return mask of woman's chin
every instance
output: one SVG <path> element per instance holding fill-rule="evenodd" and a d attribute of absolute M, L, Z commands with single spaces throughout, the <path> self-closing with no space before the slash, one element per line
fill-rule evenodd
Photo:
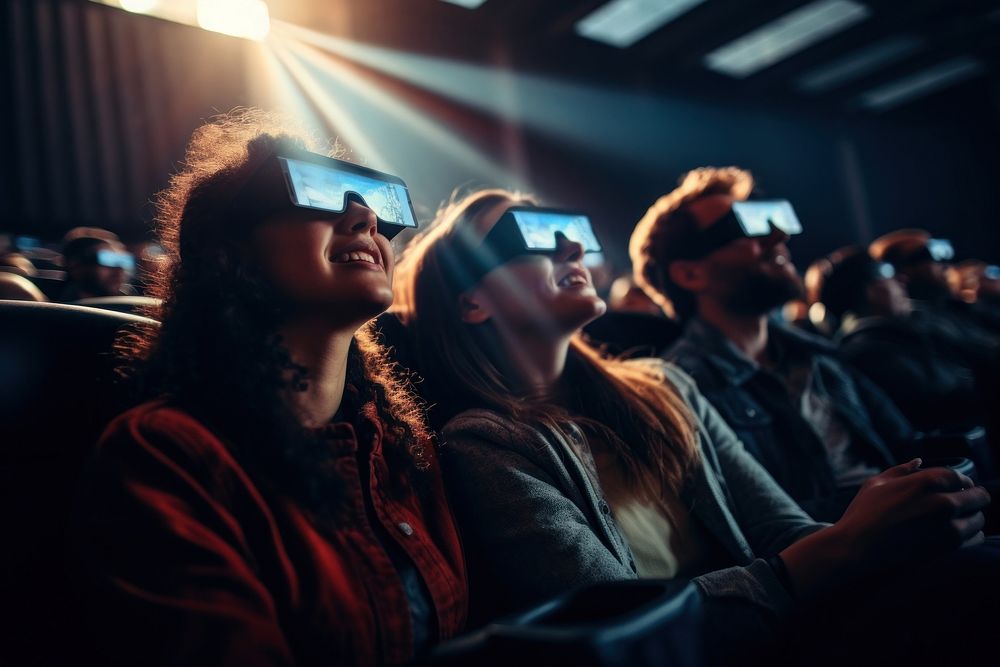
<path fill-rule="evenodd" d="M 392 304 L 394 298 L 390 290 L 387 294 L 374 295 L 371 299 L 365 301 L 361 306 L 365 311 L 369 319 L 375 318 L 387 311 Z"/>
<path fill-rule="evenodd" d="M 599 297 L 595 297 L 593 303 L 593 315 L 588 319 L 587 323 L 596 319 L 604 315 L 607 311 L 607 305 L 605 301 Z"/>
<path fill-rule="evenodd" d="M 322 298 L 306 303 L 301 303 L 296 309 L 298 316 L 312 318 L 317 317 L 327 322 L 330 327 L 336 329 L 349 329 L 356 328 L 384 313 L 391 306 L 393 299 L 391 290 L 374 290 L 363 293 L 356 293 L 347 298 L 340 294 L 335 298 Z"/>
<path fill-rule="evenodd" d="M 572 329 L 579 329 L 605 314 L 607 310 L 607 306 L 605 302 L 595 294 L 592 298 L 580 300 L 578 308 L 574 309 L 572 316 L 566 319 L 573 321 L 566 323 L 572 325 Z"/>

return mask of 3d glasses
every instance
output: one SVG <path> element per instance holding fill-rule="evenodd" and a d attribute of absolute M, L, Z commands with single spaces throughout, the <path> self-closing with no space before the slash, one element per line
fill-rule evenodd
<path fill-rule="evenodd" d="M 754 200 L 734 202 L 729 212 L 706 229 L 697 231 L 685 246 L 678 259 L 699 259 L 737 239 L 769 236 L 773 227 L 790 236 L 802 233 L 802 226 L 791 204 L 786 200 Z"/>
<path fill-rule="evenodd" d="M 955 256 L 955 251 L 950 241 L 946 239 L 931 238 L 927 241 L 925 256 L 935 262 L 951 261 Z"/>
<path fill-rule="evenodd" d="M 822 316 L 828 314 L 838 318 L 850 311 L 857 311 L 859 304 L 865 300 L 868 286 L 879 281 L 892 279 L 896 275 L 892 265 L 872 258 L 862 248 L 856 251 L 830 263 L 831 259 L 827 258 L 827 273 L 821 281 L 818 302 L 822 307 Z"/>
<path fill-rule="evenodd" d="M 95 261 L 97 265 L 110 268 L 120 268 L 130 273 L 134 272 L 135 268 L 135 261 L 134 257 L 131 253 L 105 249 L 99 250 L 96 254 Z"/>
<path fill-rule="evenodd" d="M 873 272 L 873 278 L 890 279 L 894 278 L 896 274 L 895 268 L 891 264 L 884 262 L 875 262 L 875 266 Z"/>
<path fill-rule="evenodd" d="M 508 208 L 481 242 L 477 243 L 468 238 L 458 237 L 458 242 L 453 245 L 449 267 L 452 281 L 464 289 L 474 285 L 491 270 L 520 256 L 535 254 L 552 254 L 557 251 L 559 235 L 582 246 L 585 253 L 602 252 L 602 247 L 595 234 L 590 219 L 582 213 L 554 209 L 519 206 Z"/>
<path fill-rule="evenodd" d="M 352 196 L 375 213 L 378 223 L 378 232 L 390 239 L 404 229 L 418 227 L 407 187 L 403 181 L 397 177 L 362 166 L 295 148 L 284 147 L 255 173 L 237 195 L 234 206 L 236 213 L 250 215 L 258 219 L 279 213 L 289 207 L 317 210 L 332 214 L 339 214 L 345 211 Z"/>
<path fill-rule="evenodd" d="M 895 263 L 900 266 L 908 266 L 925 262 L 944 262 L 952 260 L 955 256 L 955 251 L 950 241 L 945 239 L 931 238 L 926 241 L 925 245 L 909 252 L 895 260 Z"/>

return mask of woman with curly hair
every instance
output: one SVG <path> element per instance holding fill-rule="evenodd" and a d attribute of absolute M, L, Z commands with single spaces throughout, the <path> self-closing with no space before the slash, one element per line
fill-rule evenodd
<path fill-rule="evenodd" d="M 465 569 L 430 438 L 412 393 L 395 375 L 369 321 L 391 304 L 394 258 L 387 235 L 416 224 L 405 188 L 398 179 L 307 151 L 310 142 L 270 115 L 251 111 L 218 118 L 195 131 L 183 167 L 159 199 L 158 234 L 171 259 L 151 289 L 163 305 L 151 314 L 162 325 L 133 331 L 120 341 L 128 373 L 145 402 L 117 418 L 106 430 L 84 484 L 78 533 L 97 638 L 113 664 L 400 664 L 462 627 L 466 605 Z"/>
<path fill-rule="evenodd" d="M 442 432 L 441 458 L 466 549 L 473 622 L 483 621 L 583 584 L 638 578 L 692 578 L 705 597 L 709 657 L 746 665 L 793 620 L 826 608 L 815 601 L 853 582 L 847 602 L 860 607 L 874 598 L 861 583 L 895 566 L 929 557 L 982 541 L 983 509 L 990 496 L 966 477 L 947 469 L 918 470 L 919 459 L 891 469 L 865 484 L 838 524 L 816 523 L 792 501 L 756 461 L 683 372 L 657 359 L 625 361 L 604 358 L 580 339 L 581 328 L 606 310 L 583 263 L 584 252 L 601 248 L 583 215 L 538 209 L 532 201 L 504 190 L 483 190 L 453 203 L 405 249 L 397 269 L 395 308 L 412 333 L 419 368 L 439 405 L 450 406 Z M 830 616 L 797 627 L 829 656 L 864 645 L 860 639 L 829 648 L 829 637 L 844 638 L 835 628 L 858 635 L 854 616 Z M 894 610 L 924 592 L 907 584 Z"/>

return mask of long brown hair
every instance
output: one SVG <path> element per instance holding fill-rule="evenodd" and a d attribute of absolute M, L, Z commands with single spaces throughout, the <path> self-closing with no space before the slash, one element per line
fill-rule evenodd
<path fill-rule="evenodd" d="M 606 357 L 585 343 L 579 334 L 572 339 L 565 372 L 572 375 L 574 386 L 584 388 L 573 397 L 571 411 L 553 402 L 518 393 L 496 363 L 491 325 L 469 325 L 462 321 L 459 305 L 460 290 L 453 278 L 455 240 L 472 232 L 481 239 L 495 221 L 482 219 L 484 213 L 502 203 L 533 204 L 518 193 L 497 189 L 476 191 L 441 208 L 433 224 L 407 245 L 396 267 L 394 309 L 412 333 L 419 368 L 430 386 L 430 394 L 449 410 L 431 422 L 436 426 L 460 410 L 477 406 L 492 409 L 513 419 L 558 429 L 571 420 L 614 446 L 619 463 L 629 479 L 643 479 L 643 471 L 652 471 L 658 482 L 670 488 L 679 488 L 697 455 L 693 418 L 683 399 L 664 377 L 656 377 L 637 365 Z"/>
<path fill-rule="evenodd" d="M 290 145 L 316 151 L 322 146 L 286 118 L 252 109 L 219 116 L 196 130 L 188 146 L 185 163 L 158 198 L 157 233 L 169 260 L 160 264 L 147 289 L 163 302 L 144 313 L 161 323 L 159 327 L 140 327 L 123 333 L 117 344 L 123 374 L 131 383 L 137 400 L 164 398 L 194 414 L 215 429 L 238 458 L 249 466 L 256 479 L 283 491 L 320 516 L 337 510 L 336 480 L 328 473 L 328 449 L 315 441 L 314 432 L 303 427 L 285 399 L 285 390 L 303 391 L 311 378 L 309 369 L 295 364 L 278 333 L 289 307 L 243 250 L 255 220 L 233 213 L 232 198 L 264 160 L 271 159 L 279 146 Z M 397 377 L 369 322 L 356 333 L 348 355 L 348 382 L 355 391 L 345 392 L 343 415 L 354 420 L 367 404 L 374 403 L 388 436 L 387 456 L 396 460 L 394 471 L 401 476 L 410 468 L 425 468 L 429 435 L 420 408 L 407 384 Z"/>

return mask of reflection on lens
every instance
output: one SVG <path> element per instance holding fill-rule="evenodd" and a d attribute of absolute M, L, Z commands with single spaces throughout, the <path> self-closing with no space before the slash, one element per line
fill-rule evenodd
<path fill-rule="evenodd" d="M 410 210 L 406 190 L 402 185 L 388 182 L 328 166 L 287 158 L 280 158 L 285 165 L 293 200 L 296 205 L 338 213 L 345 211 L 347 194 L 354 193 L 383 221 L 410 227 L 418 226 Z"/>

